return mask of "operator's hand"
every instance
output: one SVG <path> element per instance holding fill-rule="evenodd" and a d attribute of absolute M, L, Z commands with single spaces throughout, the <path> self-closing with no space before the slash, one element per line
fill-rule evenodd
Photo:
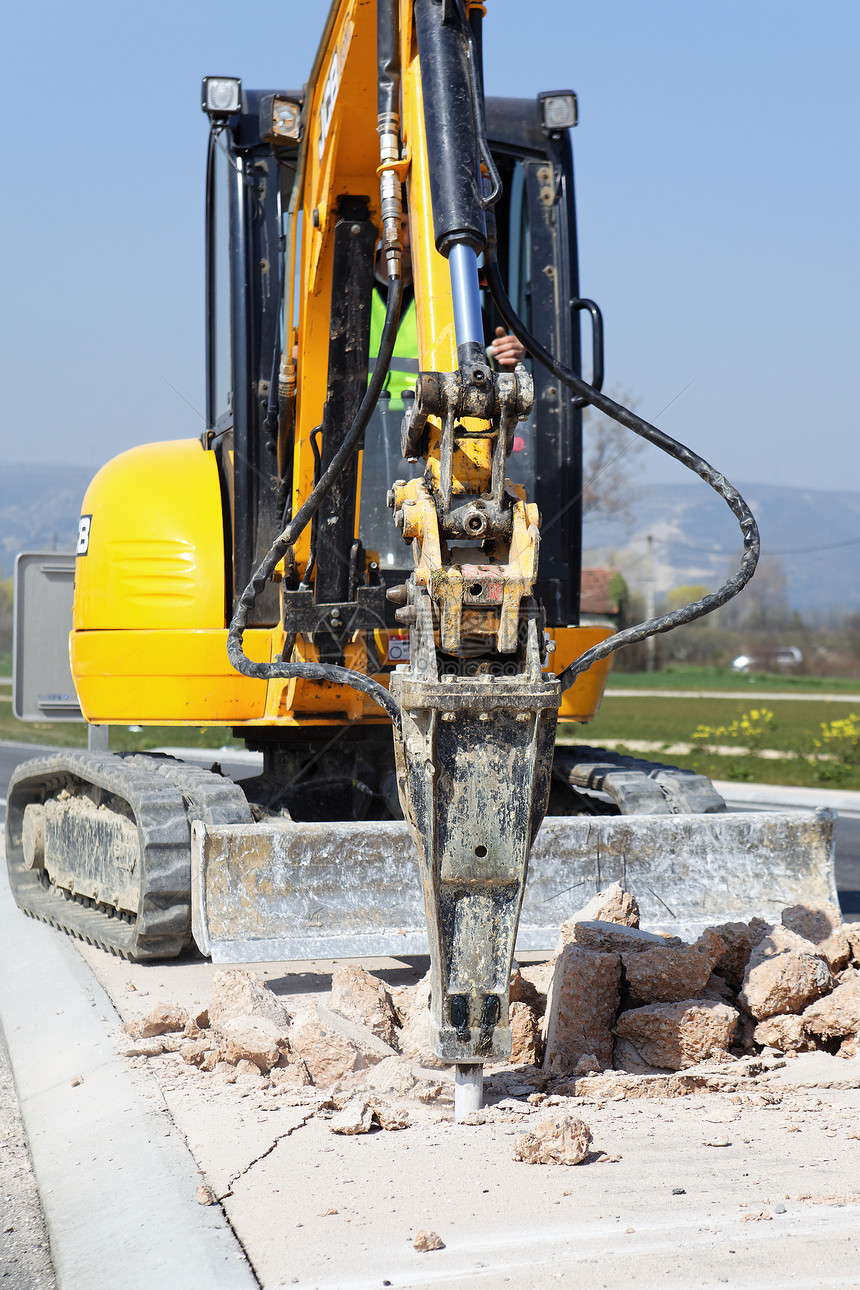
<path fill-rule="evenodd" d="M 513 371 L 517 364 L 524 361 L 526 352 L 520 341 L 514 335 L 505 333 L 504 328 L 497 326 L 495 336 L 490 346 L 490 354 L 499 368 L 506 371 Z"/>

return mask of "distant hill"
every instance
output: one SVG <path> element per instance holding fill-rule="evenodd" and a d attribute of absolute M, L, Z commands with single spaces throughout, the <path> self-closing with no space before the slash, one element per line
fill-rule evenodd
<path fill-rule="evenodd" d="M 647 573 L 647 534 L 653 535 L 655 579 L 658 594 L 686 583 L 705 583 L 710 589 L 723 581 L 730 559 L 740 553 L 740 531 L 727 506 L 704 483 L 643 485 L 629 525 L 603 520 L 585 521 L 584 540 L 588 564 L 618 563 L 632 589 L 644 590 Z M 860 492 L 802 489 L 763 484 L 738 484 L 760 525 L 764 553 L 778 555 L 785 575 L 789 605 L 803 613 L 860 608 Z M 0 577 L 10 575 L 19 550 L 73 550 L 82 500 L 93 473 L 88 467 L 8 463 L 0 467 Z"/>
<path fill-rule="evenodd" d="M 611 558 L 624 572 L 631 589 L 644 590 L 647 576 L 647 535 L 654 538 L 654 572 L 657 594 L 687 583 L 704 583 L 711 590 L 724 580 L 732 557 L 736 567 L 741 548 L 741 530 L 725 503 L 705 483 L 644 485 L 632 509 L 633 517 L 630 525 L 602 520 L 585 521 L 583 539 L 589 563 L 603 564 Z M 804 614 L 860 608 L 860 492 L 805 489 L 739 482 L 738 489 L 754 513 L 761 533 L 763 554 L 778 557 L 785 577 L 788 606 Z"/>
<path fill-rule="evenodd" d="M 10 463 L 0 463 L 0 576 L 7 577 L 12 573 L 16 554 L 22 550 L 74 550 L 82 499 L 94 472 L 91 468 L 68 465 L 46 465 Z"/>

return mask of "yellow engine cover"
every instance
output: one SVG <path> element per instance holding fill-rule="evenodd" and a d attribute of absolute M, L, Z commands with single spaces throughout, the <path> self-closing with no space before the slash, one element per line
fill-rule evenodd
<path fill-rule="evenodd" d="M 82 507 L 83 520 L 76 568 L 73 630 L 175 630 L 223 627 L 225 612 L 223 519 L 216 457 L 195 439 L 139 446 L 118 456 L 100 470 L 88 488 Z"/>
<path fill-rule="evenodd" d="M 86 719 L 101 723 L 217 724 L 259 719 L 265 710 L 266 685 L 233 672 L 226 655 L 224 526 L 216 455 L 194 440 L 152 444 L 130 450 L 109 462 L 94 478 L 84 498 L 76 567 L 73 630 L 70 640 L 71 668 Z M 250 630 L 245 637 L 245 650 L 258 661 L 270 661 L 270 631 Z"/>

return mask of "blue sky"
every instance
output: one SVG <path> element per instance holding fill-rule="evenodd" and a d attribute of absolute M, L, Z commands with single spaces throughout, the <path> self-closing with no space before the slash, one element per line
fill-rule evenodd
<path fill-rule="evenodd" d="M 601 304 L 606 326 L 607 389 L 634 397 L 639 411 L 658 420 L 735 480 L 855 490 L 860 486 L 860 439 L 856 406 L 858 336 L 858 137 L 856 93 L 860 5 L 843 0 L 813 6 L 793 0 L 604 0 L 598 4 L 569 0 L 489 0 L 484 42 L 487 92 L 531 95 L 542 89 L 575 88 L 582 122 L 575 132 L 582 290 Z M 143 6 L 80 0 L 74 5 L 48 2 L 7 11 L 5 182 L 2 209 L 4 407 L 0 432 L 0 460 L 76 462 L 94 467 L 134 443 L 199 434 L 203 401 L 203 195 L 206 123 L 198 104 L 203 74 L 239 74 L 247 85 L 298 86 L 309 70 L 325 15 L 325 4 L 154 0 Z M 641 463 L 648 478 L 675 481 L 682 472 L 650 448 Z"/>

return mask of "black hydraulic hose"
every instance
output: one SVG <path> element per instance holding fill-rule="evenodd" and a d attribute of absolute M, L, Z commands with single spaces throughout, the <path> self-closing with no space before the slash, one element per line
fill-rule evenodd
<path fill-rule="evenodd" d="M 750 509 L 735 487 L 702 457 L 593 387 L 551 355 L 529 331 L 515 313 L 506 293 L 498 265 L 492 215 L 488 220 L 490 231 L 485 256 L 485 272 L 488 288 L 503 320 L 529 353 L 561 382 L 603 413 L 662 450 L 698 475 L 725 500 L 738 521 L 743 537 L 743 553 L 738 571 L 716 591 L 685 607 L 621 631 L 588 650 L 566 667 L 558 678 L 563 691 L 571 686 L 578 675 L 622 646 L 634 643 L 692 621 L 716 609 L 738 594 L 753 575 L 759 558 L 760 542 L 758 527 Z"/>
<path fill-rule="evenodd" d="M 251 608 L 271 577 L 276 566 L 295 542 L 315 513 L 337 478 L 357 451 L 381 392 L 391 359 L 398 329 L 403 292 L 402 278 L 389 278 L 386 314 L 376 364 L 357 414 L 343 442 L 325 471 L 305 501 L 272 546 L 240 596 L 227 636 L 227 653 L 233 667 L 243 675 L 262 680 L 296 678 L 348 685 L 365 694 L 386 711 L 396 727 L 400 728 L 401 719 L 399 707 L 386 688 L 365 674 L 338 665 L 309 662 L 258 663 L 248 659 L 243 650 L 243 638 Z"/>
<path fill-rule="evenodd" d="M 400 63 L 398 9 L 397 0 L 377 0 L 377 60 L 378 70 L 377 103 L 378 119 L 386 125 L 393 120 L 399 122 L 401 72 Z"/>

